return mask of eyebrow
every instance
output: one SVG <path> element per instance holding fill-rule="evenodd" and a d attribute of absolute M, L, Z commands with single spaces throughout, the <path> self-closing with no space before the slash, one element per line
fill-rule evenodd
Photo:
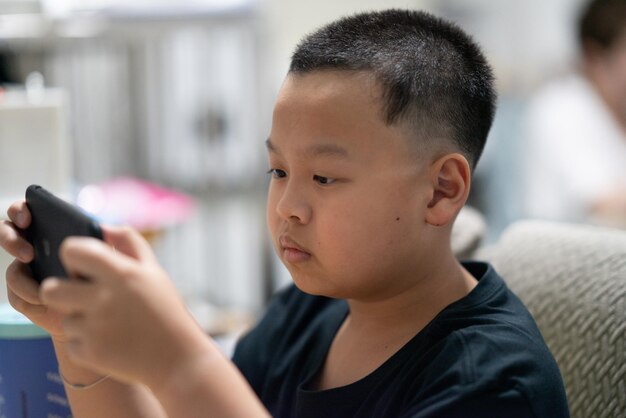
<path fill-rule="evenodd" d="M 314 145 L 304 150 L 303 155 L 310 157 L 318 157 L 322 156 L 335 157 L 344 159 L 348 157 L 348 151 L 344 148 L 336 144 L 328 143 L 323 143 Z M 276 146 L 272 142 L 270 137 L 265 142 L 268 151 L 272 153 L 280 154 L 280 152 Z"/>

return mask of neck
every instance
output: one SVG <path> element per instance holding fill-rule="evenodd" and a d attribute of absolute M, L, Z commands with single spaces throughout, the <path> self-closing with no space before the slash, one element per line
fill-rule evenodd
<path fill-rule="evenodd" d="M 416 277 L 409 288 L 405 288 L 381 300 L 369 301 L 347 300 L 350 307 L 350 314 L 346 326 L 351 328 L 356 332 L 396 333 L 406 336 L 407 334 L 414 335 L 425 326 L 441 311 L 450 304 L 468 294 L 478 282 L 460 264 L 450 253 L 448 262 L 431 269 Z"/>
<path fill-rule="evenodd" d="M 341 386 L 357 381 L 376 369 L 413 338 L 442 310 L 451 303 L 467 295 L 476 284 L 476 280 L 458 263 L 451 253 L 440 266 L 449 266 L 429 269 L 421 268 L 421 274 L 413 275 L 410 285 L 406 285 L 375 300 L 348 300 L 350 313 L 336 334 L 318 378 L 317 389 L 327 389 Z"/>

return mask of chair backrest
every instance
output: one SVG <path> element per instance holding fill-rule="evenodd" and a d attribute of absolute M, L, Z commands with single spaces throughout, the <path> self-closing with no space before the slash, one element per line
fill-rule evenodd
<path fill-rule="evenodd" d="M 490 260 L 513 291 L 521 298 L 533 315 L 560 368 L 565 384 L 572 417 L 626 417 L 626 231 L 579 225 L 562 224 L 536 221 L 518 221 L 507 228 L 498 243 L 479 252 L 475 257 Z"/>
<path fill-rule="evenodd" d="M 470 258 L 478 249 L 482 243 L 486 233 L 486 224 L 485 219 L 479 211 L 469 206 L 464 206 L 456 218 L 452 231 L 451 240 L 451 245 L 453 253 L 458 259 L 463 259 Z"/>

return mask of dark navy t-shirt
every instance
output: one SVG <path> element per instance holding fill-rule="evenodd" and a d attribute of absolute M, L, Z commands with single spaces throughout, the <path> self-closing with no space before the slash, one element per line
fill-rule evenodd
<path fill-rule="evenodd" d="M 308 295 L 291 286 L 276 295 L 260 323 L 238 343 L 233 359 L 273 417 L 416 417 L 542 417 L 557 418 L 569 416 L 565 392 L 559 370 L 534 321 L 519 299 L 512 293 L 490 265 L 476 262 L 463 264 L 479 281 L 470 294 L 446 307 L 421 331 L 381 366 L 363 379 L 343 387 L 319 391 L 312 389 L 335 334 L 348 313 L 346 301 Z"/>

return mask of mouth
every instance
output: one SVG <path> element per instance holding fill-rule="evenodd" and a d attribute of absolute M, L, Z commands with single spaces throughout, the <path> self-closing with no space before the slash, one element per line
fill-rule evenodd
<path fill-rule="evenodd" d="M 311 257 L 311 253 L 303 247 L 301 246 L 294 240 L 288 236 L 282 235 L 279 239 L 280 246 L 282 258 L 284 261 L 293 264 L 300 263 L 309 260 Z"/>

